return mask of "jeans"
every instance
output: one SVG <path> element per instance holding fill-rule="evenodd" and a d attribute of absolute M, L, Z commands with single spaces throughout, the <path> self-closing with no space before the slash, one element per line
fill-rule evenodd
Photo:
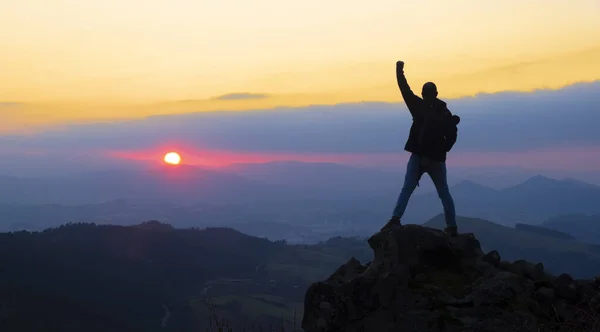
<path fill-rule="evenodd" d="M 447 180 L 446 164 L 443 162 L 430 161 L 425 165 L 423 158 L 413 153 L 408 162 L 403 188 L 402 189 L 393 212 L 393 216 L 402 217 L 406 209 L 408 202 L 420 179 L 423 173 L 428 173 L 433 182 L 443 205 L 446 223 L 447 226 L 452 226 L 456 227 L 455 207 L 453 199 L 449 191 Z"/>

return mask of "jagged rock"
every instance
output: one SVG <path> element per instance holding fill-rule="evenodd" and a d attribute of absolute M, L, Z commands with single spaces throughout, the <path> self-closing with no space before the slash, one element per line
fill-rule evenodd
<path fill-rule="evenodd" d="M 540 287 L 536 292 L 536 299 L 541 300 L 539 301 L 549 302 L 555 299 L 555 293 L 554 289 L 545 287 Z"/>
<path fill-rule="evenodd" d="M 378 275 L 382 271 L 391 271 L 397 266 L 406 266 L 415 275 L 422 270 L 460 267 L 462 259 L 475 263 L 475 260 L 483 255 L 479 243 L 473 236 L 468 234 L 455 237 L 448 237 L 444 232 L 430 228 L 412 225 L 405 225 L 399 231 L 388 233 L 383 232 L 377 233 L 370 238 L 368 242 L 374 252 L 374 259 L 365 273 Z"/>
<path fill-rule="evenodd" d="M 520 274 L 520 272 L 511 262 L 505 261 L 501 261 L 499 264 L 498 268 L 503 270 L 506 271 L 511 272 L 516 274 Z"/>
<path fill-rule="evenodd" d="M 579 294 L 578 293 L 578 289 L 574 281 L 570 275 L 566 274 L 561 274 L 555 279 L 554 284 L 554 288 L 558 297 L 571 301 L 577 300 Z"/>
<path fill-rule="evenodd" d="M 482 260 L 493 265 L 495 268 L 499 267 L 501 260 L 501 258 L 499 254 L 496 250 L 492 250 L 484 256 L 483 255 Z"/>
<path fill-rule="evenodd" d="M 335 273 L 331 275 L 327 281 L 331 283 L 342 283 L 348 280 L 350 280 L 357 275 L 363 272 L 365 269 L 358 260 L 352 257 L 348 262 L 340 267 Z"/>
<path fill-rule="evenodd" d="M 535 264 L 528 262 L 524 260 L 518 260 L 513 263 L 514 267 L 518 270 L 519 274 L 530 279 L 530 280 L 537 281 L 548 279 L 543 269 L 543 265 L 539 264 Z"/>
<path fill-rule="evenodd" d="M 474 283 L 474 289 L 470 296 L 476 306 L 485 305 L 501 305 L 513 302 L 517 297 L 519 295 L 533 287 L 533 284 L 527 284 L 523 278 L 516 274 L 504 271 L 501 271 L 489 278 L 482 278 Z"/>
<path fill-rule="evenodd" d="M 600 312 L 600 294 L 598 294 L 589 301 L 590 307 L 594 312 Z"/>
<path fill-rule="evenodd" d="M 452 238 L 439 230 L 407 224 L 389 232 L 375 234 L 368 241 L 374 253 L 374 260 L 367 266 L 363 266 L 353 258 L 326 280 L 312 285 L 307 289 L 302 327 L 307 332 L 348 331 L 461 331 L 494 332 L 520 330 L 525 327 L 534 331 L 558 321 L 567 322 L 583 331 L 591 330 L 580 314 L 584 308 L 583 302 L 578 302 L 585 295 L 587 308 L 600 307 L 600 291 L 590 282 L 573 281 L 567 274 L 555 278 L 545 272 L 542 264 L 534 264 L 521 260 L 512 264 L 501 260 L 499 254 L 493 251 L 484 255 L 476 238 L 471 234 L 462 234 Z"/>
<path fill-rule="evenodd" d="M 554 308 L 555 312 L 563 323 L 565 321 L 571 321 L 574 316 L 574 314 L 572 310 L 568 310 L 570 309 L 567 302 L 563 299 L 559 299 L 554 305 L 553 310 Z"/>
<path fill-rule="evenodd" d="M 597 287 L 595 287 L 594 282 L 589 280 L 577 280 L 576 283 L 579 293 L 579 295 L 582 301 L 590 301 L 593 297 L 597 295 L 598 291 Z"/>

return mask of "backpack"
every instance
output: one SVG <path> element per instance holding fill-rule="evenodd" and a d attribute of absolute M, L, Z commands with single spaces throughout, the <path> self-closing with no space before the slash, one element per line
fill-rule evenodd
<path fill-rule="evenodd" d="M 424 110 L 423 119 L 423 123 L 420 130 L 418 142 L 421 149 L 428 151 L 444 150 L 446 152 L 450 151 L 457 139 L 457 126 L 460 121 L 460 117 L 451 114 L 447 109 L 442 113 L 432 108 Z"/>
<path fill-rule="evenodd" d="M 460 122 L 460 117 L 457 115 L 452 115 L 448 121 L 448 122 L 445 129 L 445 134 L 446 144 L 445 148 L 446 152 L 450 151 L 454 145 L 457 139 L 458 132 L 458 128 L 457 126 Z"/>

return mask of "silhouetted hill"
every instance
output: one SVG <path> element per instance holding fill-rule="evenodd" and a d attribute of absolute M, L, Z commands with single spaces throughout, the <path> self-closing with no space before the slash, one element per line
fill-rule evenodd
<path fill-rule="evenodd" d="M 580 278 L 589 278 L 600 274 L 600 251 L 597 247 L 569 239 L 557 238 L 555 234 L 549 235 L 522 229 L 505 226 L 481 219 L 459 217 L 457 221 L 461 233 L 473 233 L 479 240 L 484 251 L 497 250 L 508 260 L 524 259 L 530 261 L 543 263 L 547 270 L 558 274 L 564 272 Z M 445 225 L 444 216 L 440 215 L 423 224 L 425 226 L 442 230 Z"/>
<path fill-rule="evenodd" d="M 504 198 L 515 207 L 520 208 L 528 207 L 535 211 L 545 209 L 548 216 L 571 213 L 579 211 L 581 213 L 592 213 L 600 209 L 598 202 L 600 199 L 600 187 L 571 180 L 557 180 L 541 176 L 536 176 L 516 186 L 503 190 Z"/>
<path fill-rule="evenodd" d="M 7 318 L 0 321 L 0 330 L 37 331 L 44 330 L 41 326 L 52 326 L 61 331 L 170 331 L 204 330 L 208 324 L 206 317 L 213 312 L 234 322 L 258 323 L 268 326 L 281 320 L 288 329 L 303 313 L 302 304 L 306 288 L 314 281 L 322 279 L 352 256 L 365 263 L 372 258 L 372 253 L 364 239 L 336 237 L 315 245 L 289 245 L 282 241 L 273 241 L 246 235 L 230 228 L 178 229 L 160 221 L 152 220 L 141 224 L 129 226 L 82 224 L 69 224 L 39 232 L 0 233 L 0 315 Z M 504 259 L 513 260 L 524 258 L 543 263 L 549 272 L 569 272 L 575 276 L 588 277 L 600 273 L 600 247 L 588 245 L 526 230 L 510 228 L 481 220 L 459 218 L 461 232 L 475 232 L 484 247 L 502 250 Z M 439 216 L 427 223 L 435 227 L 443 227 L 443 218 Z M 169 311 L 166 328 L 161 328 L 161 322 L 166 316 Z M 217 306 L 209 311 L 210 303 Z"/>
<path fill-rule="evenodd" d="M 555 237 L 559 239 L 568 240 L 574 240 L 576 238 L 566 233 L 547 228 L 539 226 L 518 223 L 515 225 L 515 229 L 522 230 L 545 236 Z"/>
<path fill-rule="evenodd" d="M 218 303 L 217 309 L 221 315 L 245 321 L 262 323 L 277 322 L 284 316 L 286 326 L 291 325 L 293 310 L 299 310 L 303 292 L 309 283 L 325 276 L 329 270 L 342 263 L 349 254 L 360 256 L 363 241 L 347 239 L 311 246 L 301 245 L 293 246 L 246 235 L 229 228 L 178 229 L 154 220 L 138 225 L 126 226 L 83 224 L 69 224 L 39 232 L 17 232 L 0 234 L 0 318 L 0 331 L 147 331 L 170 330 L 177 331 L 204 330 L 207 326 L 208 308 L 202 302 L 209 299 Z M 247 299 L 274 298 L 278 300 L 274 305 L 255 308 Z M 162 329 L 161 325 L 165 310 L 169 311 L 167 329 Z"/>
<path fill-rule="evenodd" d="M 223 226 L 234 228 L 250 235 L 272 239 L 286 239 L 290 242 L 299 243 L 314 243 L 325 240 L 333 236 L 351 236 L 366 234 L 357 221 L 370 219 L 377 214 L 376 209 L 385 210 L 376 204 L 370 209 L 365 211 L 358 205 L 359 201 L 335 201 L 303 200 L 281 201 L 276 204 L 217 204 L 199 203 L 183 205 L 173 203 L 138 200 L 114 200 L 103 203 L 75 205 L 43 204 L 0 204 L 0 231 L 39 231 L 52 227 L 56 227 L 67 222 L 81 222 L 130 226 L 140 220 L 156 219 L 170 223 L 177 228 Z M 332 222 L 330 226 L 324 225 L 328 221 Z"/>
<path fill-rule="evenodd" d="M 336 270 L 329 278 L 311 285 L 306 292 L 302 325 L 305 332 L 340 331 L 356 332 L 395 331 L 475 331 L 480 332 L 533 331 L 597 331 L 600 308 L 600 279 L 575 280 L 567 274 L 553 275 L 545 271 L 545 265 L 518 260 L 513 263 L 505 261 L 496 250 L 484 254 L 477 238 L 471 234 L 462 234 L 456 237 L 450 237 L 441 231 L 423 226 L 405 225 L 388 232 L 375 233 L 368 241 L 374 253 L 373 261 L 364 265 L 353 258 Z"/>
<path fill-rule="evenodd" d="M 476 183 L 468 180 L 465 180 L 460 182 L 452 187 L 452 192 L 453 194 L 465 197 L 472 197 L 473 200 L 479 200 L 483 201 L 496 199 L 499 195 L 499 191 Z"/>
<path fill-rule="evenodd" d="M 600 244 L 600 214 L 594 215 L 571 214 L 569 215 L 560 216 L 546 220 L 542 225 L 545 227 L 567 233 L 572 235 L 581 241 L 596 244 Z"/>
<path fill-rule="evenodd" d="M 56 227 L 67 222 L 91 222 L 99 224 L 130 225 L 139 220 L 159 219 L 171 222 L 176 221 L 176 226 L 183 227 L 193 225 L 202 226 L 215 220 L 221 220 L 231 223 L 242 221 L 254 221 L 247 211 L 233 206 L 225 206 L 201 203 L 185 206 L 173 204 L 166 202 L 158 202 L 138 200 L 112 200 L 103 203 L 74 205 L 50 204 L 0 204 L 0 213 L 3 217 L 0 223 L 0 231 L 17 231 L 22 230 L 39 231 L 52 227 Z"/>
<path fill-rule="evenodd" d="M 119 321 L 131 322 L 139 330 L 154 330 L 164 313 L 162 305 L 173 307 L 174 316 L 190 314 L 186 312 L 186 301 L 195 294 L 199 294 L 205 281 L 225 275 L 238 278 L 247 278 L 255 275 L 255 266 L 266 263 L 273 252 L 280 253 L 276 244 L 229 230 L 186 231 L 162 228 L 106 226 L 97 226 L 89 224 L 73 224 L 37 233 L 18 232 L 0 235 L 0 259 L 3 271 L 0 275 L 0 284 L 6 292 L 14 288 L 23 289 L 50 297 L 58 297 L 77 304 L 81 311 L 100 312 Z"/>

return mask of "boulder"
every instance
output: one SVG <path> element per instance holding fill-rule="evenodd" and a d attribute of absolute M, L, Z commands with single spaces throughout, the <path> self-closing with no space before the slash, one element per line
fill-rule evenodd
<path fill-rule="evenodd" d="M 307 332 L 348 331 L 467 331 L 488 332 L 538 330 L 567 322 L 576 330 L 591 331 L 590 315 L 582 315 L 590 308 L 600 306 L 600 292 L 594 282 L 581 283 L 564 274 L 555 278 L 544 271 L 543 265 L 520 260 L 513 263 L 502 261 L 498 252 L 494 251 L 484 254 L 477 239 L 471 234 L 461 234 L 455 237 L 450 237 L 441 231 L 423 226 L 405 225 L 388 232 L 378 232 L 367 241 L 374 252 L 374 259 L 365 267 L 353 258 L 333 273 L 328 279 L 312 284 L 306 292 L 302 328 Z M 588 301 L 584 304 L 582 293 Z"/>
<path fill-rule="evenodd" d="M 497 268 L 498 267 L 499 267 L 501 260 L 501 258 L 499 254 L 496 250 L 492 250 L 484 256 L 483 255 L 482 260 L 492 265 Z"/>
<path fill-rule="evenodd" d="M 536 292 L 536 299 L 541 302 L 552 302 L 555 298 L 556 297 L 554 289 L 545 287 L 540 287 Z"/>
<path fill-rule="evenodd" d="M 554 281 L 554 288 L 558 297 L 562 298 L 569 301 L 574 301 L 578 299 L 579 292 L 577 286 L 571 276 L 567 274 L 560 274 Z"/>
<path fill-rule="evenodd" d="M 349 261 L 336 270 L 337 271 L 326 280 L 330 283 L 342 283 L 346 281 L 350 280 L 361 273 L 366 269 L 358 260 L 352 257 Z"/>

